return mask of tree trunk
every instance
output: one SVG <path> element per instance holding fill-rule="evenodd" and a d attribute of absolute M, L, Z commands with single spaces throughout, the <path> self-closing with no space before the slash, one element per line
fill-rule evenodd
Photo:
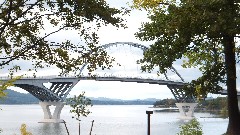
<path fill-rule="evenodd" d="M 223 38 L 223 42 L 224 48 L 226 68 L 227 79 L 226 86 L 227 84 L 228 100 L 228 107 L 229 121 L 227 131 L 227 135 L 240 135 L 240 115 L 238 105 L 237 93 L 236 86 L 236 66 L 235 53 L 235 49 L 234 36 L 225 35 Z"/>

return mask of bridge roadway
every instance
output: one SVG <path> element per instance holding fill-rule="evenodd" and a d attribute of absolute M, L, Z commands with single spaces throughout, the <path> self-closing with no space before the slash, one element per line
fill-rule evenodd
<path fill-rule="evenodd" d="M 180 93 L 176 94 L 176 90 L 173 90 L 180 87 L 181 87 L 187 83 L 182 82 L 165 80 L 150 79 L 140 78 L 120 77 L 114 76 L 107 76 L 101 77 L 97 76 L 93 77 L 87 76 L 76 77 L 68 76 L 70 77 L 50 76 L 45 76 L 41 77 L 36 77 L 38 78 L 30 77 L 24 77 L 15 81 L 14 84 L 17 87 L 19 87 L 27 91 L 33 95 L 37 98 L 42 101 L 64 101 L 71 90 L 80 80 L 86 80 L 107 81 L 113 81 L 128 82 L 147 83 L 152 84 L 167 85 L 170 89 L 171 91 L 177 99 L 181 98 L 181 97 L 183 93 L 179 94 Z M 5 82 L 10 79 L 9 78 L 3 77 L 1 79 L 0 77 L 0 81 Z M 44 87 L 44 83 L 49 83 L 52 85 L 48 88 Z"/>
<path fill-rule="evenodd" d="M 25 78 L 21 78 L 12 83 L 17 87 L 19 87 L 27 91 L 34 96 L 40 100 L 39 104 L 40 104 L 43 110 L 44 114 L 44 118 L 41 122 L 53 123 L 57 123 L 64 122 L 60 117 L 61 111 L 64 106 L 64 100 L 65 102 L 67 96 L 73 87 L 81 80 L 85 80 L 108 81 L 115 81 L 128 82 L 147 83 L 152 84 L 167 85 L 167 86 L 171 91 L 175 98 L 178 102 L 189 102 L 187 103 L 179 103 L 178 105 L 180 109 L 184 119 L 187 117 L 192 118 L 193 114 L 193 111 L 195 107 L 196 103 L 188 103 L 190 102 L 194 102 L 194 98 L 193 97 L 188 95 L 188 96 L 181 90 L 182 86 L 186 84 L 187 83 L 174 81 L 164 80 L 148 79 L 140 78 L 136 78 L 118 77 L 114 76 L 102 77 L 95 76 L 95 77 L 84 76 L 78 77 L 64 77 L 50 76 L 46 76 L 39 78 L 41 77 L 36 78 L 30 77 Z M 184 106 L 189 106 L 191 111 L 188 111 L 191 113 L 187 113 L 183 110 Z M 51 112 L 49 106 L 53 106 L 51 105 L 56 106 L 53 115 Z M 10 79 L 8 78 L 1 78 L 0 76 L 0 82 L 6 82 Z M 44 86 L 45 83 L 49 83 L 51 87 L 48 87 Z"/>
<path fill-rule="evenodd" d="M 148 78 L 141 78 L 133 77 L 135 78 L 126 77 L 108 76 L 101 77 L 99 76 L 94 77 L 86 76 L 76 77 L 68 76 L 70 77 L 52 76 L 45 76 L 41 77 L 24 77 L 19 79 L 14 82 L 14 84 L 23 84 L 27 82 L 31 83 L 36 81 L 40 83 L 53 82 L 58 82 L 62 81 L 71 82 L 77 80 L 88 80 L 105 81 L 112 81 L 129 82 L 146 83 L 152 84 L 167 85 L 175 85 L 182 86 L 186 84 L 185 82 L 178 81 L 160 80 Z M 4 77 L 0 77 L 0 81 L 5 82 L 11 78 Z"/>

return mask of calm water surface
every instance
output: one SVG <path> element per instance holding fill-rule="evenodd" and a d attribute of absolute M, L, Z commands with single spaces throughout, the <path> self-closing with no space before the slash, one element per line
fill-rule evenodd
<path fill-rule="evenodd" d="M 86 118 L 82 118 L 81 125 L 81 135 L 89 135 L 90 130 L 91 126 L 91 121 L 94 120 L 94 123 L 92 135 L 147 135 L 147 119 L 146 110 L 150 110 L 151 104 L 150 106 L 140 105 L 96 105 L 89 109 L 93 112 Z M 22 123 L 27 124 L 27 130 L 31 132 L 35 135 L 67 135 L 64 124 L 54 124 L 38 123 L 43 117 L 43 113 L 40 105 L 1 105 L 0 118 L 0 127 L 3 131 L 0 135 L 20 135 L 20 127 Z M 151 135 L 176 135 L 179 131 L 179 125 L 183 124 L 187 121 L 177 119 L 180 113 L 153 112 L 155 113 L 151 115 Z M 207 113 L 195 113 L 195 115 L 202 126 L 205 135 L 220 135 L 225 132 L 227 127 L 228 119 L 214 118 L 203 118 L 206 117 L 212 117 L 212 115 Z M 66 105 L 62 111 L 61 116 L 67 123 L 69 129 L 70 135 L 78 135 L 78 124 L 76 120 L 72 118 L 72 114 L 69 113 L 70 107 Z"/>

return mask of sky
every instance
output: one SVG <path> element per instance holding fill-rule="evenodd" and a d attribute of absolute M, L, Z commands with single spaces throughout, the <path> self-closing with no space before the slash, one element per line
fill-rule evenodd
<path fill-rule="evenodd" d="M 69 95 L 77 95 L 85 91 L 87 97 L 102 97 L 128 100 L 137 99 L 155 98 L 159 99 L 170 98 L 174 98 L 169 89 L 165 86 L 153 84 L 144 84 L 132 82 L 111 82 L 113 81 L 105 82 L 101 82 L 90 80 L 81 80 L 72 90 Z M 135 38 L 134 33 L 137 32 L 143 22 L 149 21 L 147 17 L 147 12 L 136 10 L 131 11 L 130 16 L 124 17 L 127 21 L 127 29 L 122 28 L 118 29 L 112 26 L 101 27 L 98 32 L 99 39 L 99 43 L 103 45 L 105 44 L 119 42 L 132 42 L 141 44 L 147 46 L 149 46 L 151 42 L 142 42 Z M 143 74 L 139 74 L 141 68 L 135 64 L 136 60 L 142 57 L 142 51 L 136 48 L 124 47 L 119 46 L 114 48 L 109 48 L 110 55 L 116 56 L 116 61 L 123 65 L 120 67 L 114 67 L 109 71 L 105 71 L 109 74 L 120 74 L 123 76 L 128 76 L 140 75 L 141 77 L 152 76 L 157 76 L 153 73 L 149 75 Z M 196 78 L 202 74 L 196 69 L 183 69 L 181 66 L 181 59 L 174 64 L 174 66 L 177 70 L 186 81 L 190 81 Z M 116 7 L 127 6 L 126 2 L 132 2 L 129 0 L 106 0 L 111 6 Z M 58 38 L 60 39 L 68 34 L 63 34 L 59 33 Z M 47 70 L 47 74 L 54 72 L 55 68 Z M 26 92 L 18 88 L 10 87 L 13 89 L 22 92 Z M 44 71 L 39 71 L 38 74 L 46 74 L 46 70 Z M 75 38 L 73 34 L 69 34 L 74 38 Z"/>
<path fill-rule="evenodd" d="M 159 99 L 170 98 L 174 98 L 167 86 L 163 86 L 154 84 L 144 84 L 132 82 L 109 82 L 87 81 L 80 81 L 76 87 L 72 90 L 70 94 L 76 94 L 80 91 L 85 91 L 87 96 L 94 97 L 103 97 L 123 99 L 136 99 L 155 98 Z M 126 17 L 128 29 L 117 29 L 111 26 L 104 27 L 100 28 L 99 33 L 100 39 L 100 44 L 105 44 L 117 42 L 132 42 L 141 44 L 147 46 L 151 43 L 147 42 L 142 42 L 135 38 L 134 33 L 136 33 L 141 26 L 141 23 L 149 21 L 148 20 L 146 11 L 132 10 L 130 16 Z M 140 49 L 132 49 L 131 53 L 120 54 L 121 58 L 116 60 L 120 61 L 122 65 L 122 72 L 134 72 L 141 69 L 135 65 L 134 59 L 130 60 L 128 59 L 135 56 L 135 60 L 142 57 L 142 54 L 139 52 L 133 52 Z M 108 3 L 112 6 L 116 7 L 127 6 L 126 2 L 132 2 L 128 0 L 108 0 Z M 127 49 L 120 50 L 116 50 L 123 52 L 131 49 Z M 115 66 L 112 70 L 117 69 Z M 116 58 L 116 52 L 114 52 Z M 129 68 L 133 66 L 133 69 Z M 153 76 L 155 75 L 157 74 L 153 74 Z"/>

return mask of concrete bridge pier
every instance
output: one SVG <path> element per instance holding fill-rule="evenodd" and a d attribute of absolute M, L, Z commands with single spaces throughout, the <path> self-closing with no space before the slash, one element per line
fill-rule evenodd
<path fill-rule="evenodd" d="M 179 119 L 190 120 L 194 118 L 194 113 L 195 107 L 196 107 L 198 103 L 176 103 L 176 105 L 179 109 L 180 115 Z"/>
<path fill-rule="evenodd" d="M 61 111 L 65 104 L 64 102 L 50 102 L 52 101 L 48 102 L 44 101 L 45 102 L 39 102 L 39 103 L 41 106 L 43 110 L 44 114 L 44 119 L 38 123 L 62 123 L 65 122 L 61 119 L 60 118 Z M 53 106 L 51 105 L 55 106 L 55 110 L 54 111 L 52 115 L 50 108 L 48 107 Z"/>

